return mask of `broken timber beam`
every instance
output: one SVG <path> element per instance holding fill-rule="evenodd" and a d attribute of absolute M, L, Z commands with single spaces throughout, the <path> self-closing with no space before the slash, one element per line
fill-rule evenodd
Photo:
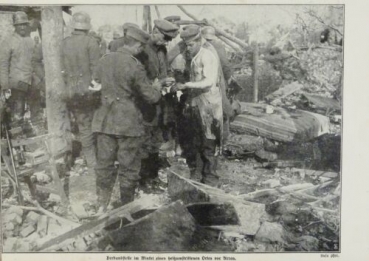
<path fill-rule="evenodd" d="M 123 217 L 128 216 L 129 218 L 132 214 L 145 209 L 151 209 L 157 207 L 160 203 L 160 196 L 150 197 L 143 197 L 112 211 L 101 216 L 98 219 L 82 225 L 63 234 L 59 236 L 52 239 L 48 238 L 47 241 L 43 240 L 38 247 L 36 251 L 55 251 L 63 248 L 74 242 L 77 237 L 81 237 L 89 235 L 102 229 L 118 221 Z"/>
<path fill-rule="evenodd" d="M 213 27 L 218 35 L 221 35 L 230 40 L 236 43 L 242 47 L 244 49 L 248 48 L 248 46 L 246 43 L 239 39 L 231 35 L 220 29 L 212 23 L 208 21 L 207 20 L 207 24 Z M 196 17 L 187 11 L 183 6 L 179 5 L 178 4 L 178 8 L 182 10 L 185 14 L 191 18 L 196 21 L 200 21 Z"/>

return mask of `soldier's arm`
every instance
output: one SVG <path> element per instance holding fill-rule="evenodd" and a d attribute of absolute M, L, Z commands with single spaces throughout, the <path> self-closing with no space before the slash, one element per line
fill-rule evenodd
<path fill-rule="evenodd" d="M 92 75 L 94 72 L 99 60 L 101 56 L 100 51 L 98 44 L 96 40 L 91 38 L 89 41 L 88 48 L 89 57 L 90 65 L 90 69 Z"/>
<path fill-rule="evenodd" d="M 105 58 L 101 58 L 98 63 L 93 72 L 93 80 L 94 80 L 99 83 L 101 83 L 101 77 L 102 67 L 103 59 Z"/>
<path fill-rule="evenodd" d="M 210 52 L 208 52 L 203 54 L 202 58 L 203 74 L 204 78 L 200 81 L 196 82 L 189 82 L 185 83 L 185 87 L 187 88 L 198 89 L 205 89 L 210 87 L 217 83 L 213 82 L 219 77 L 217 77 L 218 73 L 218 59 Z"/>
<path fill-rule="evenodd" d="M 10 42 L 6 40 L 2 42 L 2 47 L 0 53 L 0 85 L 2 90 L 10 88 L 9 83 L 10 60 L 11 58 L 12 51 L 11 47 L 11 43 Z"/>
<path fill-rule="evenodd" d="M 144 65 L 138 64 L 135 69 L 134 67 L 133 70 L 133 77 L 132 81 L 136 88 L 134 89 L 137 93 L 137 95 L 141 96 L 145 101 L 151 104 L 155 103 L 159 101 L 161 97 L 160 86 L 159 87 L 157 83 L 152 85 L 146 75 L 146 72 L 143 66 Z"/>

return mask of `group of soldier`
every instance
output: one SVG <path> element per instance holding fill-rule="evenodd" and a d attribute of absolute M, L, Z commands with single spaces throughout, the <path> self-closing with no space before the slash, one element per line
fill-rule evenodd
<path fill-rule="evenodd" d="M 103 55 L 101 44 L 91 32 L 91 20 L 87 13 L 79 12 L 72 15 L 72 34 L 64 39 L 61 46 L 61 56 L 62 74 L 65 84 L 65 100 L 69 113 L 77 125 L 83 154 L 90 174 L 96 176 L 97 201 L 100 213 L 106 211 L 116 178 L 118 178 L 122 205 L 133 201 L 136 187 L 140 184 L 144 186 L 157 180 L 159 168 L 159 148 L 166 141 L 174 139 L 183 150 L 182 155 L 186 160 L 192 179 L 214 186 L 218 186 L 217 159 L 221 152 L 222 144 L 228 133 L 229 120 L 233 113 L 232 107 L 226 96 L 227 83 L 231 81 L 231 73 L 224 47 L 217 42 L 214 28 L 207 26 L 189 25 L 181 28 L 176 23 L 181 17 L 173 16 L 153 21 L 155 25 L 150 35 L 132 23 L 124 23 L 122 37 L 114 39 L 109 45 L 109 51 Z M 32 57 L 43 56 L 27 34 L 28 19 L 26 13 L 18 12 L 13 16 L 15 31 L 9 40 L 4 41 L 0 54 L 0 74 L 2 91 L 11 90 L 10 105 L 12 120 L 18 120 L 24 117 L 25 102 L 30 105 L 32 114 L 31 100 L 35 97 L 34 78 L 35 72 L 31 62 L 40 61 Z M 167 44 L 179 35 L 182 40 L 168 51 Z"/>

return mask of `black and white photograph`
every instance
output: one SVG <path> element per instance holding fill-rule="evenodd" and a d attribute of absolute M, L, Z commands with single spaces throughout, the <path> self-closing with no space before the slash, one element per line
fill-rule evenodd
<path fill-rule="evenodd" d="M 52 252 L 85 253 L 179 253 L 183 256 L 199 253 L 222 254 L 222 260 L 244 260 L 250 253 L 341 253 L 341 226 L 342 175 L 343 101 L 344 79 L 347 69 L 344 63 L 346 8 L 344 4 L 123 4 L 28 5 L 0 4 L 1 219 L 2 253 L 48 253 Z M 223 254 L 232 254 L 245 253 L 237 259 L 227 259 Z"/>

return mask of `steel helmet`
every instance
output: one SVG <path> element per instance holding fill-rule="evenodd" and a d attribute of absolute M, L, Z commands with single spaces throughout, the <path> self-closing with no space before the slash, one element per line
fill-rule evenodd
<path fill-rule="evenodd" d="M 203 37 L 207 40 L 212 40 L 216 38 L 215 33 L 215 29 L 213 27 L 209 26 L 206 26 L 202 28 L 201 32 Z"/>
<path fill-rule="evenodd" d="M 71 27 L 75 29 L 84 30 L 89 30 L 91 29 L 91 25 L 90 21 L 91 21 L 90 17 L 87 13 L 83 12 L 78 12 L 74 14 L 73 14 L 72 18 Z"/>

